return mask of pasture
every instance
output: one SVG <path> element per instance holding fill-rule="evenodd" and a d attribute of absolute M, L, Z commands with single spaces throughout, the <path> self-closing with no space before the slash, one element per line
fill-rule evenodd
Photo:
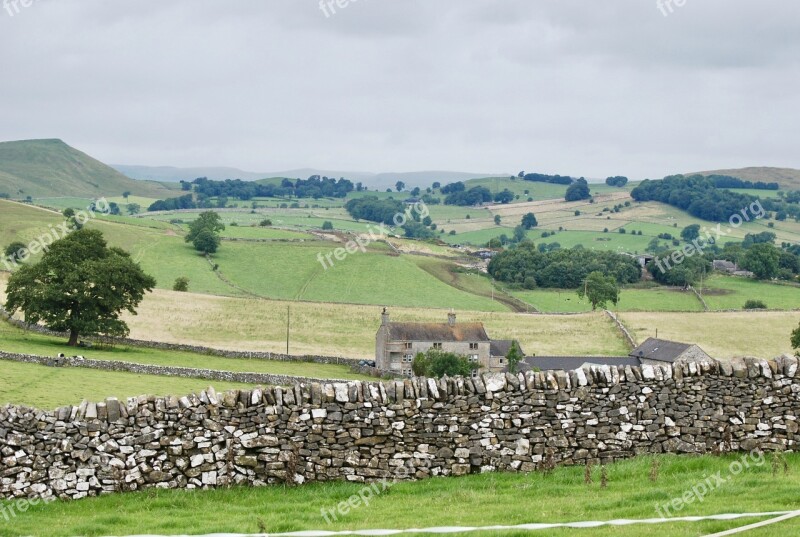
<path fill-rule="evenodd" d="M 784 353 L 793 354 L 790 342 L 790 334 L 800 323 L 800 312 L 706 312 L 688 313 L 666 312 L 621 312 L 619 318 L 640 343 L 648 337 L 656 337 L 697 344 L 713 357 L 720 359 L 748 356 L 771 359 Z"/>

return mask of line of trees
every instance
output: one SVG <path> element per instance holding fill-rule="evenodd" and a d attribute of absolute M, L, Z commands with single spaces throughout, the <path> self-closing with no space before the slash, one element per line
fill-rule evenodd
<path fill-rule="evenodd" d="M 405 213 L 405 204 L 395 199 L 380 199 L 375 196 L 365 196 L 364 198 L 352 199 L 345 204 L 345 208 L 354 219 L 371 221 L 390 225 L 394 225 L 394 219 L 396 215 Z"/>
<path fill-rule="evenodd" d="M 538 173 L 521 174 L 522 179 L 526 181 L 565 185 L 569 185 L 573 183 L 574 179 L 568 176 L 539 174 Z"/>
<path fill-rule="evenodd" d="M 659 201 L 686 211 L 695 217 L 714 222 L 725 222 L 734 214 L 738 213 L 758 199 L 752 196 L 717 188 L 712 179 L 700 175 L 690 176 L 676 175 L 666 177 L 661 181 L 646 180 L 631 191 L 631 195 L 635 201 Z"/>
<path fill-rule="evenodd" d="M 769 190 L 779 190 L 780 186 L 777 182 L 766 183 L 761 181 L 754 182 L 747 180 L 743 180 L 739 178 L 725 175 L 719 175 L 713 174 L 707 176 L 714 184 L 718 188 L 739 188 L 746 189 Z"/>
<path fill-rule="evenodd" d="M 641 267 L 634 258 L 612 252 L 587 250 L 582 248 L 558 249 L 542 252 L 531 242 L 523 241 L 516 247 L 496 255 L 489 264 L 488 270 L 491 276 L 497 280 L 528 289 L 545 288 L 578 289 L 590 273 L 597 271 L 607 276 L 612 276 L 618 284 L 635 283 L 641 279 Z"/>

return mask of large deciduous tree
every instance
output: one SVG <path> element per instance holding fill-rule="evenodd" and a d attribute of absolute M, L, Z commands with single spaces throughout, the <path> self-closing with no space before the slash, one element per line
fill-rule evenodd
<path fill-rule="evenodd" d="M 619 300 L 619 289 L 616 280 L 613 276 L 605 276 L 601 271 L 594 271 L 587 276 L 584 286 L 578 289 L 578 294 L 581 299 L 587 297 L 595 311 L 598 307 L 605 308 L 606 303 L 610 302 L 616 305 Z"/>
<path fill-rule="evenodd" d="M 765 243 L 759 243 L 748 249 L 745 254 L 742 263 L 743 268 L 752 272 L 759 279 L 771 279 L 778 275 L 780 256 L 780 250 L 771 244 Z"/>
<path fill-rule="evenodd" d="M 522 226 L 527 230 L 531 229 L 538 226 L 538 222 L 536 216 L 531 212 L 525 214 L 522 218 Z"/>
<path fill-rule="evenodd" d="M 197 219 L 189 224 L 189 232 L 185 238 L 185 242 L 191 242 L 197 251 L 206 254 L 215 253 L 220 245 L 220 239 L 218 233 L 226 228 L 222 223 L 219 214 L 213 211 L 206 211 L 199 214 Z"/>
<path fill-rule="evenodd" d="M 130 332 L 126 323 L 119 318 L 123 310 L 133 314 L 146 293 L 157 284 L 152 277 L 144 273 L 127 252 L 118 248 L 109 248 L 100 231 L 84 229 L 76 231 L 52 244 L 38 263 L 22 267 L 9 278 L 6 307 L 10 312 L 23 311 L 27 322 L 34 323 L 42 322 L 51 330 L 69 332 L 69 346 L 76 346 L 80 336 L 96 335 L 125 336 Z"/>

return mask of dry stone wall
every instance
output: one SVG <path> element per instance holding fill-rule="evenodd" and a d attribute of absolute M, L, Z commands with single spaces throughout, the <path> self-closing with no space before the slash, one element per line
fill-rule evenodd
<path fill-rule="evenodd" d="M 590 367 L 566 373 L 488 374 L 478 378 L 414 379 L 387 382 L 299 383 L 290 388 L 273 387 L 217 393 L 212 389 L 184 397 L 142 397 L 69 406 L 49 412 L 18 406 L 0 407 L 0 498 L 54 497 L 73 498 L 152 487 L 188 489 L 236 484 L 265 485 L 270 483 L 345 480 L 358 482 L 400 476 L 412 478 L 491 471 L 534 471 L 540 463 L 573 464 L 606 462 L 654 452 L 701 453 L 723 450 L 796 450 L 800 404 L 800 378 L 797 358 L 785 356 L 773 361 L 749 359 L 736 362 L 677 363 L 672 367 Z"/>

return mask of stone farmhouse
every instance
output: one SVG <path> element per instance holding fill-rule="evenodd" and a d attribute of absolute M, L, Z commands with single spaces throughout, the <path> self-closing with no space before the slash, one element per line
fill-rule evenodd
<path fill-rule="evenodd" d="M 473 372 L 474 377 L 481 373 L 502 371 L 506 365 L 504 359 L 514 342 L 510 340 L 492 340 L 487 334 L 483 324 L 479 322 L 467 323 L 456 323 L 456 314 L 452 312 L 448 314 L 446 323 L 423 323 L 391 322 L 389 313 L 384 309 L 381 318 L 381 324 L 376 335 L 376 369 L 401 376 L 413 376 L 412 365 L 415 355 L 435 349 L 468 357 L 471 362 L 479 364 L 482 368 Z"/>

